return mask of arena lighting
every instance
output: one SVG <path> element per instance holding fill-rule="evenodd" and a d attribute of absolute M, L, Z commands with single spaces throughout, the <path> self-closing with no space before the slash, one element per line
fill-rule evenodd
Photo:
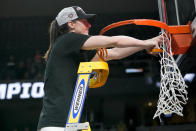
<path fill-rule="evenodd" d="M 126 68 L 125 71 L 127 74 L 132 73 L 142 73 L 144 71 L 143 68 Z"/>
<path fill-rule="evenodd" d="M 14 83 L 4 83 L 0 84 L 0 100 L 9 100 L 17 98 L 18 99 L 27 99 L 34 98 L 32 99 L 42 98 L 44 96 L 44 92 L 43 87 L 44 89 L 44 83 L 42 82 L 16 82 Z"/>
<path fill-rule="evenodd" d="M 195 73 L 187 73 L 186 75 L 185 73 L 184 80 L 185 81 L 192 82 L 192 81 L 195 77 Z"/>
<path fill-rule="evenodd" d="M 160 88 L 161 84 L 160 82 L 156 82 L 156 87 Z"/>

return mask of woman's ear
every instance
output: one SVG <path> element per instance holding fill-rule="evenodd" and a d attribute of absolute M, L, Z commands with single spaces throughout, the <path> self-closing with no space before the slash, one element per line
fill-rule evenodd
<path fill-rule="evenodd" d="M 71 21 L 70 20 L 67 24 L 68 26 L 71 30 L 74 29 L 74 23 Z"/>

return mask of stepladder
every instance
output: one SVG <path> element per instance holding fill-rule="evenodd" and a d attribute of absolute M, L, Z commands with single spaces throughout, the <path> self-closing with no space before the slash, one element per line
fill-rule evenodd
<path fill-rule="evenodd" d="M 108 65 L 107 63 L 103 61 L 98 61 L 100 62 L 81 62 L 79 66 L 77 74 L 77 78 L 75 87 L 69 112 L 65 128 L 65 131 L 91 131 L 90 125 L 89 122 L 80 123 L 80 117 L 81 117 L 86 95 L 88 88 L 97 88 L 103 86 L 107 80 L 109 74 L 109 70 Z"/>

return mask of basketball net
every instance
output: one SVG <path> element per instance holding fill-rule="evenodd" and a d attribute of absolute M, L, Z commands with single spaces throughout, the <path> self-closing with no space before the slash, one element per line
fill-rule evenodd
<path fill-rule="evenodd" d="M 188 98 L 187 96 L 188 92 L 186 90 L 187 86 L 175 61 L 172 54 L 171 43 L 171 36 L 167 34 L 165 33 L 167 32 L 162 31 L 163 43 L 160 47 L 163 51 L 163 53 L 159 53 L 160 57 L 161 57 L 160 64 L 161 67 L 160 72 L 161 78 L 160 91 L 159 98 L 157 106 L 157 110 L 153 118 L 154 120 L 158 115 L 161 122 L 161 114 L 163 114 L 166 116 L 170 116 L 174 113 L 176 113 L 178 115 L 183 116 L 183 109 L 182 105 L 187 103 Z"/>

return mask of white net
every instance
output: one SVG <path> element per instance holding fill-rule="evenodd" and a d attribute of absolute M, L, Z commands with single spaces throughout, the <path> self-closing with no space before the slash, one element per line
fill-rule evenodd
<path fill-rule="evenodd" d="M 188 94 L 186 90 L 187 86 L 175 61 L 172 54 L 171 45 L 171 36 L 169 36 L 164 32 L 162 33 L 163 39 L 163 46 L 162 44 L 160 48 L 164 51 L 161 53 L 159 53 L 161 58 L 160 62 L 161 68 L 160 72 L 161 74 L 161 81 L 159 98 L 157 108 L 156 114 L 155 112 L 153 119 L 159 116 L 159 117 L 161 121 L 161 114 L 168 115 L 172 115 L 170 114 L 175 113 L 181 116 L 183 116 L 182 111 L 183 113 L 183 109 L 182 104 L 186 104 L 188 99 L 187 94 Z"/>

